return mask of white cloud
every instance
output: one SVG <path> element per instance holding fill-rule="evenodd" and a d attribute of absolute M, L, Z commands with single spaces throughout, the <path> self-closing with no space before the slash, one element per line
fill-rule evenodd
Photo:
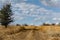
<path fill-rule="evenodd" d="M 12 4 L 16 3 L 25 2 L 29 0 L 0 0 L 0 5 L 2 5 L 8 3 L 12 3 Z"/>
<path fill-rule="evenodd" d="M 16 16 L 14 19 L 16 20 L 20 19 L 18 20 L 23 20 L 25 17 Z"/>
<path fill-rule="evenodd" d="M 58 13 L 51 10 L 48 10 L 42 7 L 33 4 L 29 4 L 29 3 L 28 4 L 24 2 L 21 2 L 21 3 L 14 3 L 14 4 L 12 4 L 12 10 L 14 10 L 14 16 L 16 20 L 19 20 L 19 21 L 22 20 L 28 17 L 30 18 L 30 17 L 33 17 L 34 19 L 32 19 L 32 21 L 37 22 L 38 21 L 44 20 L 45 21 L 45 20 L 49 20 L 48 22 L 53 19 L 53 20 L 57 20 L 57 21 L 60 20 L 59 16 L 60 17 L 60 13 Z M 46 2 L 45 0 L 42 1 L 45 5 L 51 5 Z M 27 0 L 25 0 L 26 2 Z M 55 17 L 57 17 L 56 19 Z M 58 16 L 55 15 L 58 15 Z M 57 20 L 57 19 L 59 19 Z M 46 21 L 47 22 L 47 21 Z M 33 24 L 33 23 L 32 24 Z"/>
<path fill-rule="evenodd" d="M 41 20 L 41 18 L 39 17 L 37 18 L 36 19 L 35 17 L 34 22 L 37 21 Z"/>
<path fill-rule="evenodd" d="M 60 0 L 40 0 L 44 5 L 49 6 L 60 7 Z"/>
<path fill-rule="evenodd" d="M 53 18 L 53 20 L 57 20 L 57 18 Z"/>
<path fill-rule="evenodd" d="M 50 21 L 46 21 L 45 23 L 50 23 Z"/>
<path fill-rule="evenodd" d="M 60 18 L 56 18 L 56 17 L 51 20 L 59 20 L 60 22 Z"/>
<path fill-rule="evenodd" d="M 31 21 L 37 22 L 35 21 L 46 20 L 52 20 L 53 17 L 58 17 L 56 18 L 60 17 L 60 16 L 56 16 L 56 15 L 60 15 L 60 13 L 55 12 L 51 10 L 48 10 L 44 8 L 33 4 L 22 3 L 18 3 L 13 5 L 13 9 L 17 10 L 19 10 L 15 12 L 16 14 L 19 13 L 17 14 L 23 17 L 29 17 L 27 16 L 32 17 L 34 17 L 34 20 Z"/>

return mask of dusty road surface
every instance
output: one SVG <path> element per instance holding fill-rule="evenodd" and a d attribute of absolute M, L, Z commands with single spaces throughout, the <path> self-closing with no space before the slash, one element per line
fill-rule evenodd
<path fill-rule="evenodd" d="M 13 34 L 9 35 L 11 34 L 4 34 L 0 37 L 3 39 L 0 40 L 42 40 L 47 39 L 47 35 L 44 35 L 41 31 L 41 33 L 37 30 L 24 30 L 22 31 L 18 32 L 20 33 Z M 45 37 L 44 38 L 44 36 L 45 36 Z"/>
<path fill-rule="evenodd" d="M 39 30 L 37 29 L 23 29 L 23 30 L 19 27 L 7 27 L 9 28 L 0 27 L 0 40 L 60 40 L 60 27 L 47 26 L 42 26 L 42 28 L 41 26 Z"/>

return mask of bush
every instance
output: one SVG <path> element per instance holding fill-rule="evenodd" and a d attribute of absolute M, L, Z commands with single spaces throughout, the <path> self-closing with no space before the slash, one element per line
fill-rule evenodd
<path fill-rule="evenodd" d="M 27 24 L 23 24 L 23 26 L 29 26 Z"/>
<path fill-rule="evenodd" d="M 50 26 L 50 24 L 43 23 L 44 26 Z"/>
<path fill-rule="evenodd" d="M 55 25 L 55 23 L 52 23 L 52 25 Z"/>
<path fill-rule="evenodd" d="M 20 24 L 16 24 L 16 26 L 22 26 Z"/>

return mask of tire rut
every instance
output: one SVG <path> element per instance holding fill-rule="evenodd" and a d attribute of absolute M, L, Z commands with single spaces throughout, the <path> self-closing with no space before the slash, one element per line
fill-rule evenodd
<path fill-rule="evenodd" d="M 32 29 L 26 37 L 25 40 L 33 40 L 33 31 Z"/>
<path fill-rule="evenodd" d="M 14 36 L 16 37 L 15 40 L 25 40 L 26 36 L 30 33 L 31 30 L 24 30 Z"/>
<path fill-rule="evenodd" d="M 33 33 L 33 40 L 40 40 L 40 35 L 38 30 L 34 30 Z"/>

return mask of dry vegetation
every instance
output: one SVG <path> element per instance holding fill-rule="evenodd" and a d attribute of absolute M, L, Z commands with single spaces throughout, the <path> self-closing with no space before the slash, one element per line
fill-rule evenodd
<path fill-rule="evenodd" d="M 7 28 L 3 27 L 5 26 L 0 26 L 0 40 L 60 40 L 60 26 L 10 26 Z"/>

